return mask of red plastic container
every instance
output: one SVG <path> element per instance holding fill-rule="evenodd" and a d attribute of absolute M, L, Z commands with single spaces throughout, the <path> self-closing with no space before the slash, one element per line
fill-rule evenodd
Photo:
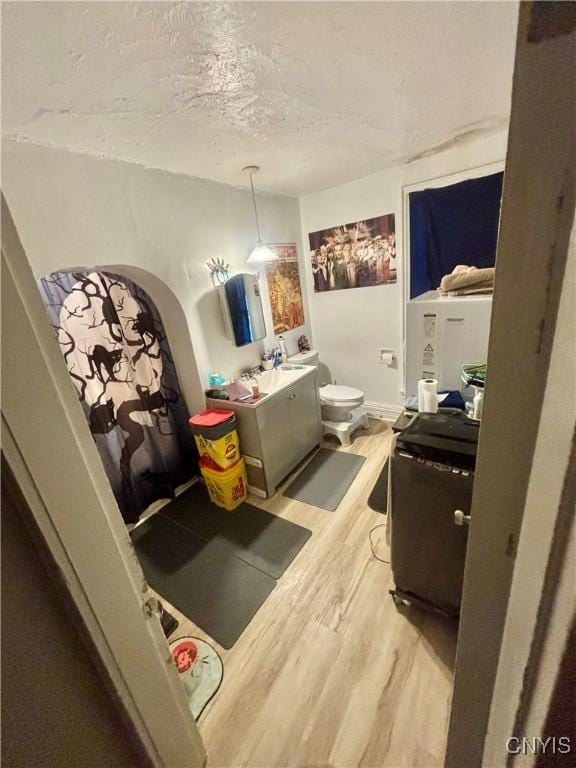
<path fill-rule="evenodd" d="M 208 409 L 193 416 L 188 420 L 194 434 L 198 434 L 210 439 L 217 439 L 225 434 L 235 426 L 235 412 L 231 410 Z"/>
<path fill-rule="evenodd" d="M 226 470 L 233 466 L 240 458 L 240 451 L 238 434 L 236 430 L 236 423 L 235 412 L 230 410 L 209 409 L 198 414 L 189 419 L 189 423 L 192 430 L 201 459 L 208 459 L 222 470 Z"/>

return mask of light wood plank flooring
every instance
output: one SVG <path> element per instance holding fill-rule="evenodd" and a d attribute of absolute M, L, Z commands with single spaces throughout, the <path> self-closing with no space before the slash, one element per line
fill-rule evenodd
<path fill-rule="evenodd" d="M 366 502 L 388 452 L 392 433 L 387 423 L 371 420 L 368 432 L 360 431 L 348 451 L 368 457 L 339 508 L 333 513 L 282 496 L 283 485 L 271 500 L 249 497 L 250 502 L 314 531 L 311 537 L 233 648 L 226 651 L 164 600 L 181 624 L 171 639 L 188 634 L 206 639 L 217 648 L 224 662 L 224 679 L 219 691 L 200 718 L 199 726 L 208 754 L 208 768 L 277 768 L 340 768 L 429 767 L 442 765 L 447 731 L 456 640 L 453 624 L 413 608 L 399 613 L 387 592 L 393 585 L 390 566 L 372 558 L 368 537 L 369 530 L 387 519 L 369 508 Z M 378 556 L 390 560 L 383 527 L 373 533 Z M 338 444 L 328 439 L 325 447 L 337 448 Z"/>

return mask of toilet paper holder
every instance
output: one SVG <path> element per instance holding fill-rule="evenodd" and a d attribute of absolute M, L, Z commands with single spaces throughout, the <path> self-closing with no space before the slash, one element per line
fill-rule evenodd
<path fill-rule="evenodd" d="M 392 366 L 396 358 L 395 352 L 392 348 L 388 348 L 380 347 L 379 350 L 379 361 L 380 363 L 388 366 Z"/>

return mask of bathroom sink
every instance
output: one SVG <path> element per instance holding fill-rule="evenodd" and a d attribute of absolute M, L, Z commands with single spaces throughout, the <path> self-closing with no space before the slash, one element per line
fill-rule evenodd
<path fill-rule="evenodd" d="M 275 370 L 265 371 L 256 376 L 260 392 L 259 396 L 256 398 L 248 394 L 243 398 L 227 400 L 213 400 L 208 398 L 209 404 L 213 407 L 226 408 L 228 403 L 248 408 L 257 408 L 261 403 L 266 402 L 283 390 L 312 373 L 316 371 L 316 367 L 309 365 L 288 366 L 282 367 Z"/>
<path fill-rule="evenodd" d="M 315 370 L 313 366 L 300 366 L 288 367 L 289 366 L 262 372 L 257 378 L 258 383 L 261 393 L 264 389 L 268 397 L 277 393 L 307 375 L 312 371 Z"/>
<path fill-rule="evenodd" d="M 275 370 L 265 371 L 257 376 L 257 380 L 260 392 L 260 396 L 256 398 L 248 396 L 244 399 L 239 399 L 227 402 L 233 402 L 238 405 L 244 406 L 250 408 L 258 407 L 261 403 L 267 401 L 274 396 L 283 390 L 316 370 L 315 366 L 302 365 L 300 366 L 291 366 L 281 367 Z"/>

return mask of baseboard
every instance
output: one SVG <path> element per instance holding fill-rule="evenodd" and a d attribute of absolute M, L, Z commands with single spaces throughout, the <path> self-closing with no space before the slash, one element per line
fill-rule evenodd
<path fill-rule="evenodd" d="M 362 407 L 365 412 L 371 417 L 393 422 L 400 416 L 404 409 L 401 405 L 381 403 L 373 401 L 365 401 Z"/>
<path fill-rule="evenodd" d="M 263 499 L 269 498 L 268 497 L 265 491 L 261 489 L 254 486 L 248 484 L 247 487 L 248 493 Z"/>

